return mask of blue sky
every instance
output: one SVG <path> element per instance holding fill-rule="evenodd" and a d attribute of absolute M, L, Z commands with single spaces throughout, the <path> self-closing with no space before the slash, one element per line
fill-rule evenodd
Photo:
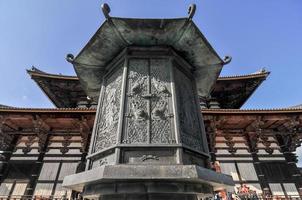
<path fill-rule="evenodd" d="M 302 0 L 254 0 L 250 1 L 236 0 L 201 0 L 197 1 L 177 0 L 108 0 L 112 16 L 150 18 L 170 18 L 187 16 L 187 9 L 190 3 L 197 3 L 197 11 L 193 19 L 222 58 L 225 54 L 234 57 L 231 63 L 225 66 L 222 75 L 248 74 L 255 72 L 264 67 L 272 73 L 245 105 L 244 108 L 272 108 L 285 107 L 302 103 Z M 87 42 L 104 20 L 100 6 L 105 1 L 87 0 L 0 0 L 0 104 L 22 107 L 54 107 L 27 74 L 25 70 L 34 66 L 46 72 L 73 75 L 74 71 L 71 65 L 65 61 L 65 54 L 70 53 L 77 54 Z"/>
<path fill-rule="evenodd" d="M 177 0 L 110 0 L 111 16 L 157 18 L 163 18 L 187 16 L 187 8 L 190 3 L 197 3 L 197 11 L 194 20 L 220 56 L 230 55 L 234 58 L 231 64 L 225 66 L 222 75 L 246 74 L 255 72 L 264 67 L 272 73 L 245 105 L 244 108 L 268 108 L 285 107 L 302 103 L 302 94 L 301 90 L 302 80 L 302 0 L 255 0 L 251 1 L 233 0 L 224 1 L 218 0 L 201 0 L 197 1 Z M 53 106 L 26 73 L 25 69 L 31 68 L 32 64 L 39 69 L 52 73 L 74 74 L 73 67 L 63 59 L 67 53 L 77 54 L 104 20 L 100 7 L 104 1 L 90 0 L 28 0 L 24 1 L 16 0 L 0 0 L 0 103 L 16 106 L 31 107 L 49 107 Z"/>
<path fill-rule="evenodd" d="M 166 18 L 187 16 L 187 8 L 190 3 L 197 3 L 197 11 L 194 20 L 220 56 L 230 55 L 234 58 L 231 64 L 225 66 L 222 75 L 246 74 L 255 72 L 264 67 L 272 73 L 245 105 L 245 108 L 268 108 L 285 107 L 302 103 L 302 94 L 301 90 L 302 80 L 302 0 L 255 0 L 251 1 L 233 0 L 222 1 L 218 0 L 181 1 L 177 0 L 112 0 L 108 2 L 111 8 L 111 16 L 151 18 Z M 16 0 L 0 0 L 0 103 L 16 106 L 29 107 L 49 107 L 53 106 L 26 73 L 25 69 L 31 68 L 32 64 L 39 69 L 52 73 L 74 74 L 73 67 L 63 59 L 67 53 L 77 54 L 104 20 L 100 7 L 104 1 L 90 0 L 28 0 L 24 1 Z"/>

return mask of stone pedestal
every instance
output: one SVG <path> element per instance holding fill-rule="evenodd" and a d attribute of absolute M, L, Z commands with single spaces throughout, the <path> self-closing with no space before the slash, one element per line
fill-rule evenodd
<path fill-rule="evenodd" d="M 64 180 L 64 185 L 68 185 L 72 189 L 78 191 L 83 191 L 83 197 L 90 199 L 122 199 L 133 200 L 138 199 L 142 200 L 147 199 L 162 200 L 171 199 L 188 199 L 193 200 L 211 196 L 213 193 L 213 189 L 224 187 L 232 182 L 231 177 L 216 173 L 211 170 L 194 165 L 119 165 L 105 165 L 81 173 L 66 177 Z"/>

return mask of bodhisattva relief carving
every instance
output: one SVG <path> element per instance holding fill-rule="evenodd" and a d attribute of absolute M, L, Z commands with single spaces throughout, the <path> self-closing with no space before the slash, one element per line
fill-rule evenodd
<path fill-rule="evenodd" d="M 128 78 L 127 96 L 126 123 L 126 127 L 124 137 L 122 143 L 146 143 L 148 140 L 148 127 L 149 121 L 148 104 L 148 100 L 144 97 L 148 95 L 148 83 L 149 79 L 148 72 L 148 60 L 138 59 L 129 59 Z"/>
<path fill-rule="evenodd" d="M 202 136 L 200 131 L 198 114 L 197 112 L 198 110 L 196 106 L 195 99 L 193 91 L 193 84 L 188 77 L 181 72 L 177 69 L 174 70 L 175 78 L 176 91 L 177 99 L 177 103 L 179 115 L 180 128 L 181 130 L 180 132 L 181 142 L 186 145 L 200 151 L 203 151 Z"/>
<path fill-rule="evenodd" d="M 146 59 L 133 59 L 129 61 L 128 83 L 127 92 L 127 100 L 126 119 L 127 123 L 123 140 L 123 143 L 149 143 L 159 143 L 164 144 L 175 143 L 171 128 L 171 118 L 174 116 L 170 110 L 171 105 L 170 72 L 167 64 L 167 60 L 161 59 L 152 59 L 149 61 Z"/>
<path fill-rule="evenodd" d="M 121 88 L 123 68 L 121 67 L 115 72 L 106 80 L 102 106 L 99 115 L 100 121 L 99 119 L 95 148 L 95 152 L 111 146 L 116 143 L 117 130 L 119 117 L 120 104 L 121 92 Z"/>
<path fill-rule="evenodd" d="M 170 75 L 170 71 L 167 60 L 162 59 L 154 60 L 156 59 L 150 61 L 150 65 L 151 92 L 153 98 L 151 98 L 151 143 L 162 143 L 166 144 L 175 143 L 174 136 L 171 129 L 171 118 L 174 117 L 172 112 L 170 108 L 171 108 L 171 90 L 170 83 L 171 79 Z"/>

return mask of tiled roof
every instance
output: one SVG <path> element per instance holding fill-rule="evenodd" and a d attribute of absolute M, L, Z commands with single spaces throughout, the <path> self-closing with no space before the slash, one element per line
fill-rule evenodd
<path fill-rule="evenodd" d="M 302 104 L 300 104 L 295 106 L 289 107 L 291 108 L 295 108 L 302 109 Z"/>
<path fill-rule="evenodd" d="M 36 68 L 37 67 L 32 67 L 32 68 L 27 70 L 28 74 L 32 77 L 36 77 L 34 76 L 40 77 L 44 77 L 60 79 L 69 80 L 78 80 L 80 79 L 76 76 L 69 75 L 55 74 L 47 73 Z"/>
<path fill-rule="evenodd" d="M 0 107 L 0 112 L 35 112 L 52 113 L 59 113 L 64 112 L 62 113 L 75 112 L 87 112 L 92 113 L 96 112 L 96 109 L 94 108 L 31 108 L 13 107 Z"/>
<path fill-rule="evenodd" d="M 224 114 L 228 114 L 228 113 L 232 114 L 236 113 L 241 114 L 247 113 L 245 114 L 259 114 L 280 113 L 301 113 L 302 115 L 302 108 L 276 108 L 272 109 L 202 109 L 202 113 L 209 114 L 207 113 Z"/>
<path fill-rule="evenodd" d="M 0 104 L 0 109 L 3 108 L 11 108 L 11 107 L 6 105 Z"/>
<path fill-rule="evenodd" d="M 273 113 L 301 113 L 302 115 L 302 108 L 279 108 L 275 109 L 202 109 L 202 113 L 206 114 L 210 113 L 219 114 L 232 114 L 236 113 L 257 114 L 263 114 L 268 113 L 266 114 Z M 96 112 L 96 108 L 32 108 L 12 107 L 6 106 L 4 107 L 0 107 L 0 112 L 52 112 L 66 112 L 64 113 L 73 112 L 87 112 L 92 113 Z"/>
<path fill-rule="evenodd" d="M 218 80 L 227 80 L 242 79 L 263 77 L 267 77 L 270 73 L 269 71 L 265 71 L 263 70 L 255 73 L 249 74 L 240 75 L 226 76 L 222 76 L 218 77 L 217 81 Z"/>

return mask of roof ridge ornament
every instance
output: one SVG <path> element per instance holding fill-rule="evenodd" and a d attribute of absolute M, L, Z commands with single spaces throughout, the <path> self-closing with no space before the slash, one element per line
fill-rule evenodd
<path fill-rule="evenodd" d="M 230 56 L 225 56 L 223 59 L 223 64 L 225 65 L 230 63 L 232 59 L 232 57 Z"/>
<path fill-rule="evenodd" d="M 106 19 L 109 19 L 110 17 L 109 13 L 110 13 L 111 10 L 108 4 L 106 3 L 105 3 L 101 5 L 102 11 Z"/>
<path fill-rule="evenodd" d="M 73 63 L 74 59 L 74 55 L 72 54 L 67 54 L 66 57 L 67 62 L 72 63 Z"/>
<path fill-rule="evenodd" d="M 39 71 L 33 64 L 30 70 L 33 71 Z"/>
<path fill-rule="evenodd" d="M 106 19 L 109 19 L 110 17 L 110 15 L 109 14 L 111 10 L 108 4 L 106 3 L 105 3 L 101 5 L 102 11 Z M 190 4 L 189 9 L 188 7 L 189 20 L 192 20 L 193 16 L 194 17 L 196 10 L 196 4 Z"/>
<path fill-rule="evenodd" d="M 196 4 L 190 4 L 189 8 L 188 9 L 189 18 L 188 16 L 189 20 L 193 20 L 192 19 L 194 16 L 196 9 Z"/>

